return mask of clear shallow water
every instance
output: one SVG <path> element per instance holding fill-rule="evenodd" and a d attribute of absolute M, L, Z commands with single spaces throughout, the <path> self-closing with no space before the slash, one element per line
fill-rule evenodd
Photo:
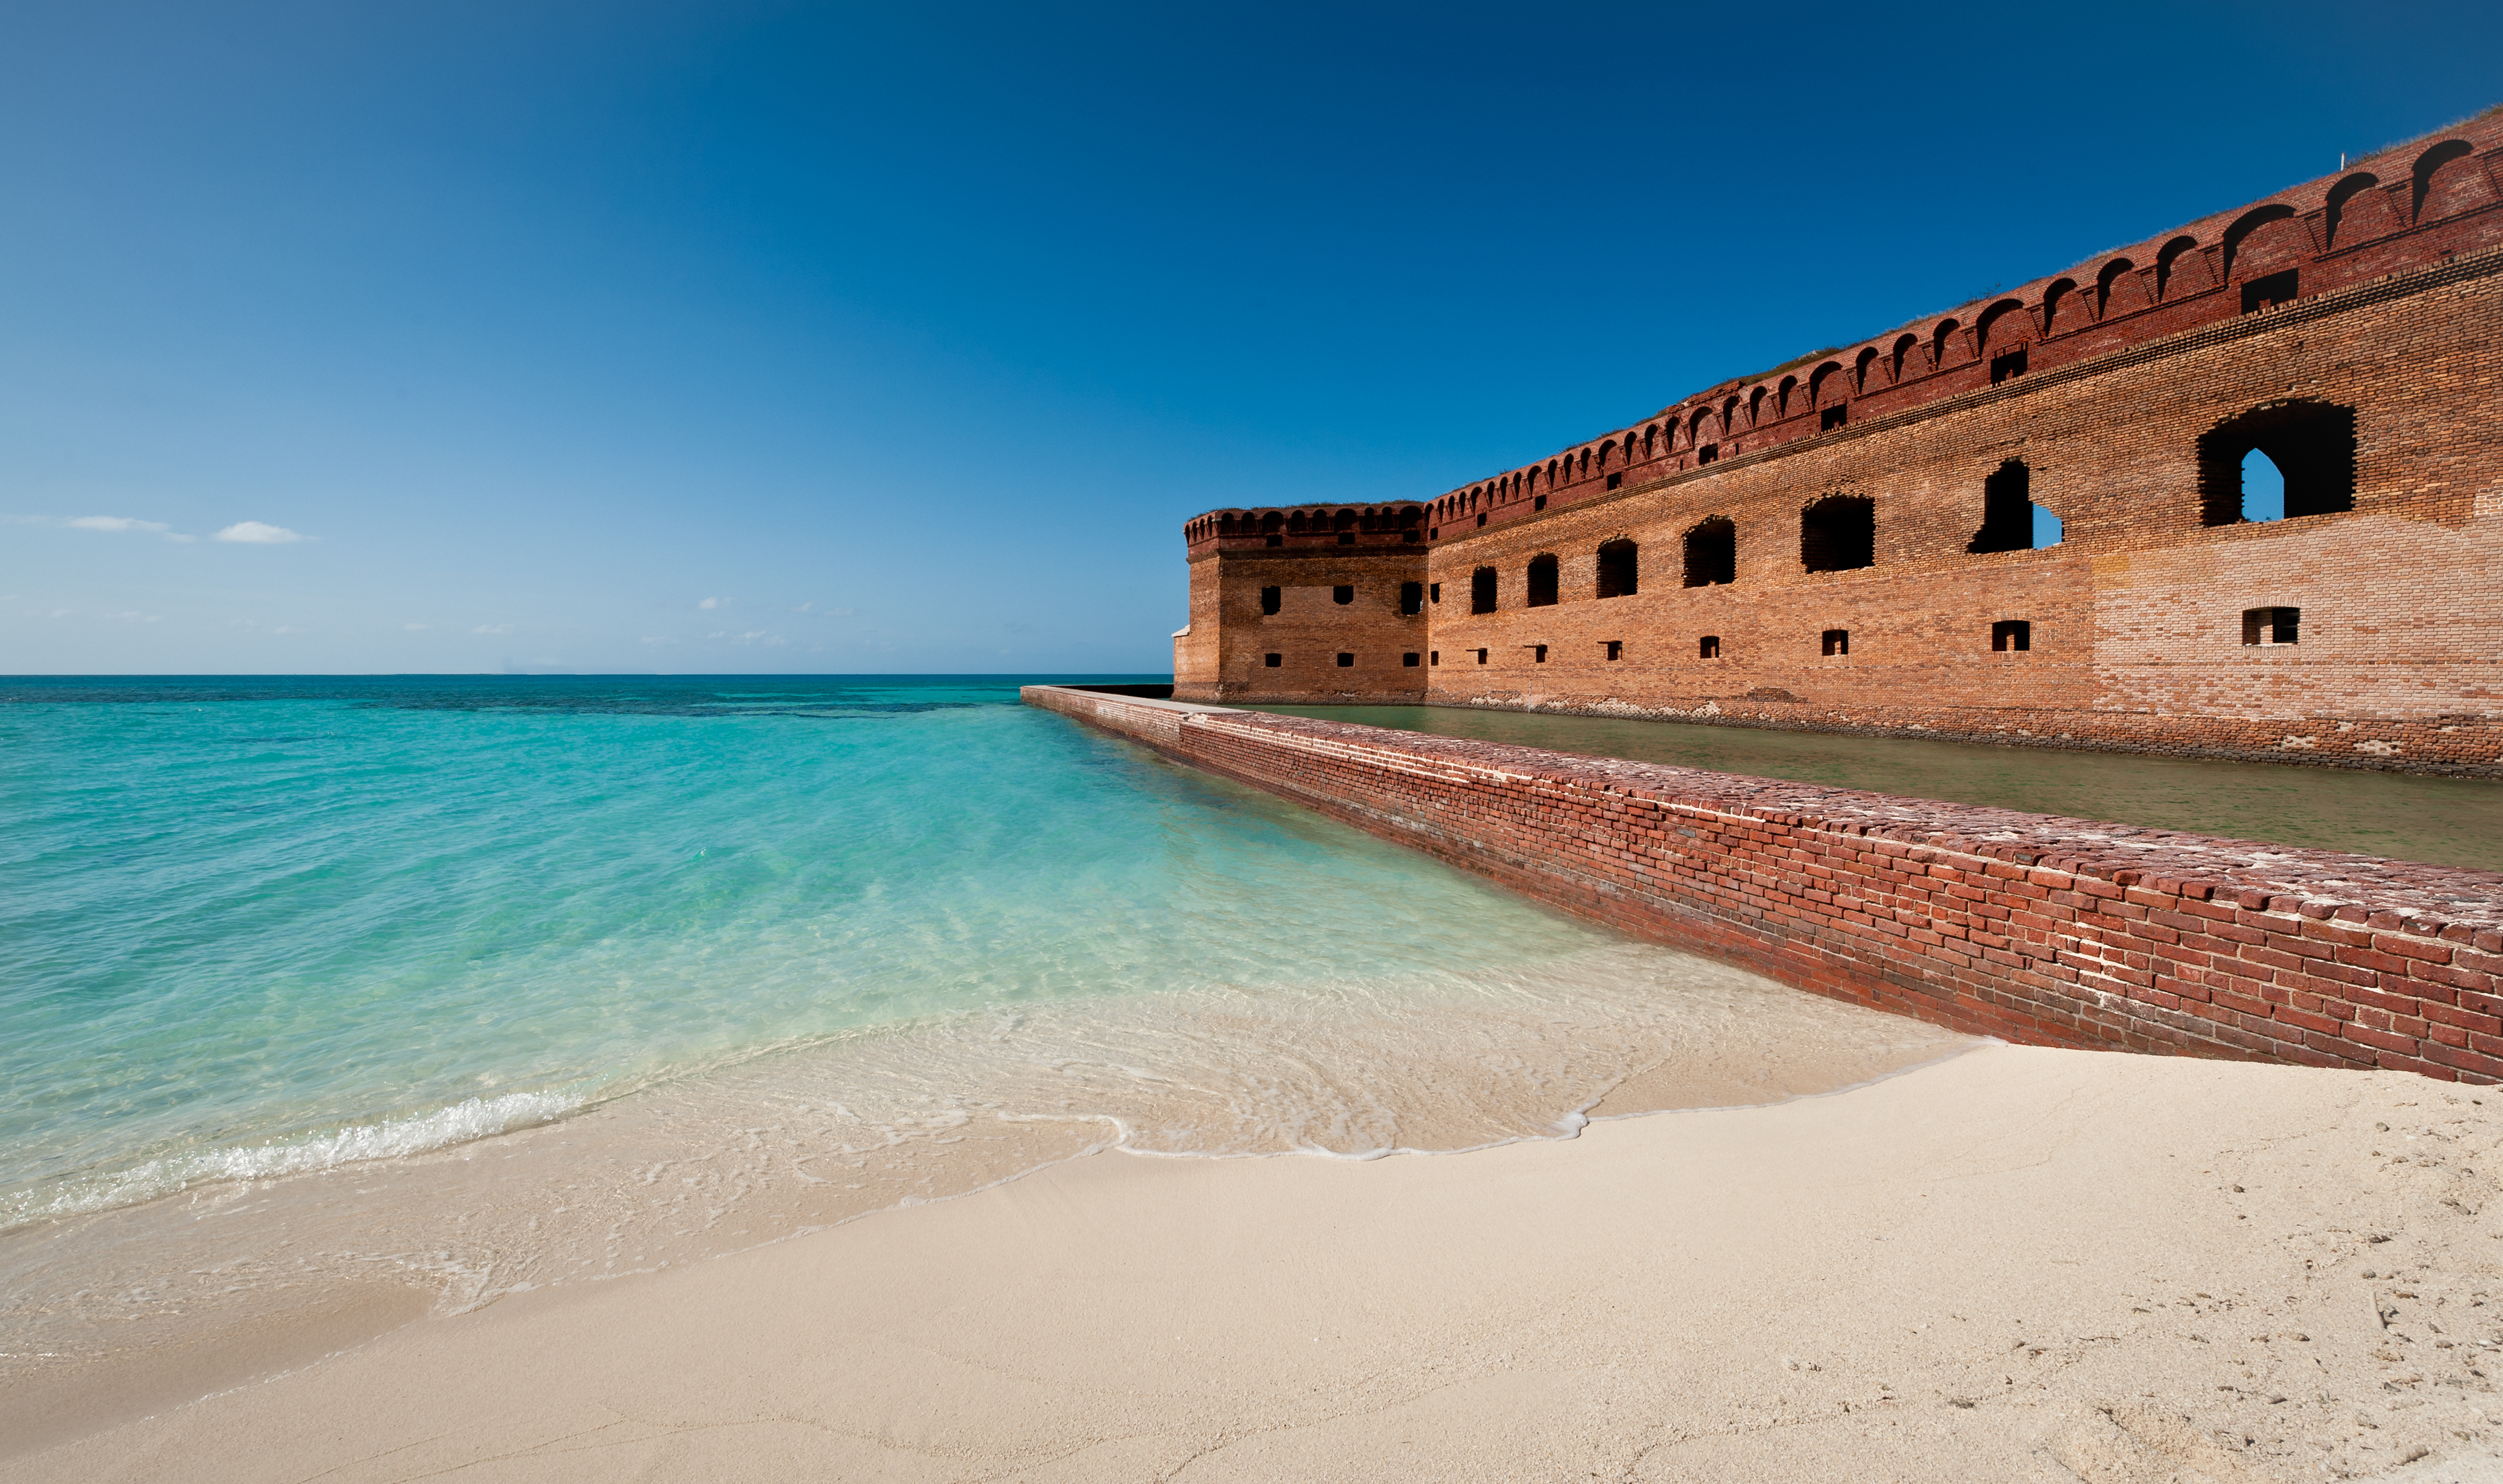
<path fill-rule="evenodd" d="M 1838 1086 L 1936 1055 L 1957 1040 L 1558 917 L 1428 860 L 1016 704 L 1013 678 L 0 681 L 0 1317 L 20 1359 L 154 1343 L 172 1323 L 379 1274 L 464 1304 L 521 1286 L 646 1268 L 983 1184 L 1094 1148 L 1216 1155 L 1445 1150 L 1570 1132 L 1584 1112 L 1759 1100 Z"/>
<path fill-rule="evenodd" d="M 2503 781 L 2015 747 L 1913 739 L 1869 738 L 1681 723 L 1428 707 L 1259 707 L 1252 709 L 1574 752 L 2285 845 L 2315 846 L 2435 864 L 2503 872 Z"/>

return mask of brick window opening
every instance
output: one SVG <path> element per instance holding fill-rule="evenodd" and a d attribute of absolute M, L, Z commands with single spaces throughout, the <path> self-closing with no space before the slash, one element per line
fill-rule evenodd
<path fill-rule="evenodd" d="M 1638 547 L 1632 540 L 1617 539 L 1602 544 L 1597 550 L 1595 593 L 1597 598 L 1606 599 L 1636 595 L 1638 582 Z"/>
<path fill-rule="evenodd" d="M 1417 531 L 1411 530 L 1401 533 L 1401 538 L 1404 543 L 1414 543 L 1420 541 L 1420 535 Z"/>
<path fill-rule="evenodd" d="M 1428 598 L 1431 603 L 1439 604 L 1441 583 L 1433 583 L 1428 585 Z"/>
<path fill-rule="evenodd" d="M 2030 622 L 2023 620 L 2003 620 L 1994 622 L 1991 633 L 1992 648 L 1995 652 L 2030 651 Z"/>
<path fill-rule="evenodd" d="M 1439 538 L 1439 528 L 1429 528 L 1426 535 L 1429 540 Z"/>
<path fill-rule="evenodd" d="M 1543 664 L 1547 662 L 1548 646 L 1544 644 L 1532 645 L 1534 663 Z"/>
<path fill-rule="evenodd" d="M 1428 651 L 1428 662 L 1429 666 L 1439 666 L 1439 651 Z"/>
<path fill-rule="evenodd" d="M 2298 643 L 2300 608 L 2285 606 L 2270 606 L 2245 610 L 2243 617 L 2243 643 L 2246 645 L 2278 645 Z"/>
<path fill-rule="evenodd" d="M 2035 508 L 2030 499 L 2030 467 L 2021 460 L 2008 459 L 1983 480 L 1984 520 L 1967 547 L 1968 553 L 1984 554 L 2034 549 L 2035 541 Z"/>
<path fill-rule="evenodd" d="M 1399 612 L 1404 615 L 1415 615 L 1421 613 L 1423 605 L 1423 584 L 1412 581 L 1402 583 L 1399 592 Z"/>
<path fill-rule="evenodd" d="M 1336 662 L 1339 668 L 1352 668 L 1355 662 L 1354 654 L 1346 652 L 1339 652 L 1336 657 Z"/>
<path fill-rule="evenodd" d="M 1612 472 L 1606 476 L 1605 490 L 1613 491 L 1621 488 L 1624 481 L 1624 476 L 1622 472 Z"/>
<path fill-rule="evenodd" d="M 1529 561 L 1526 576 L 1526 605 L 1531 607 L 1555 604 L 1558 601 L 1559 573 L 1558 558 L 1551 554 L 1542 554 Z"/>
<path fill-rule="evenodd" d="M 1494 568 L 1487 567 L 1475 569 L 1472 576 L 1472 614 L 1490 613 L 1496 610 L 1497 589 L 1497 575 Z"/>
<path fill-rule="evenodd" d="M 1335 585 L 1333 589 L 1333 603 L 1342 605 L 1352 604 L 1354 597 L 1354 589 L 1353 585 Z"/>
<path fill-rule="evenodd" d="M 1612 662 L 1621 660 L 1623 656 L 1623 640 L 1609 640 L 1604 642 L 1606 660 Z"/>
<path fill-rule="evenodd" d="M 1282 664 L 1282 654 L 1272 652 L 1264 655 L 1264 667 L 1269 668 L 1280 668 Z"/>
<path fill-rule="evenodd" d="M 2246 509 L 2245 463 L 2250 452 L 2259 451 L 2282 477 L 2281 517 L 2290 519 L 2353 509 L 2356 449 L 2355 414 L 2352 408 L 2306 399 L 2288 399 L 2267 404 L 2221 423 L 2198 439 L 2202 522 L 2212 527 L 2277 518 L 2280 511 L 2257 505 Z"/>
<path fill-rule="evenodd" d="M 2298 297 L 2299 269 L 2288 269 L 2247 281 L 2242 290 L 2242 313 L 2250 314 L 2290 302 Z"/>
<path fill-rule="evenodd" d="M 1849 635 L 1847 630 L 1835 629 L 1822 632 L 1822 653 L 1827 656 L 1847 656 L 1849 652 Z"/>
<path fill-rule="evenodd" d="M 1355 544 L 1355 533 L 1349 532 L 1338 534 L 1338 544 L 1350 546 Z"/>
<path fill-rule="evenodd" d="M 1476 518 L 1476 528 L 1484 528 L 1487 524 L 1488 518 L 1486 513 L 1479 513 Z"/>
<path fill-rule="evenodd" d="M 1479 666 L 1483 666 L 1488 663 L 1489 649 L 1482 647 L 1475 650 L 1476 662 Z"/>
<path fill-rule="evenodd" d="M 1416 652 L 1405 652 L 1402 657 L 1402 665 L 1406 668 L 1417 668 L 1420 663 L 1420 654 Z"/>
<path fill-rule="evenodd" d="M 1867 569 L 1873 566 L 1874 530 L 1873 500 L 1864 497 L 1834 496 L 1814 502 L 1801 513 L 1801 565 L 1809 572 Z"/>
<path fill-rule="evenodd" d="M 1700 446 L 1696 452 L 1696 464 L 1699 466 L 1716 462 L 1721 454 L 1718 442 Z"/>
<path fill-rule="evenodd" d="M 1265 586 L 1260 589 L 1260 607 L 1263 614 L 1274 615 L 1281 611 L 1283 591 L 1280 586 Z"/>
<path fill-rule="evenodd" d="M 1698 641 L 1698 658 L 1705 660 L 1713 660 L 1721 657 L 1721 640 L 1719 636 L 1701 636 Z"/>
<path fill-rule="evenodd" d="M 1265 546 L 1274 548 L 1283 546 L 1284 535 L 1270 535 L 1265 537 Z"/>
<path fill-rule="evenodd" d="M 1542 511 L 1546 508 L 1548 498 L 1545 494 L 1533 498 L 1533 512 Z"/>
<path fill-rule="evenodd" d="M 1991 361 L 1991 383 L 1996 385 L 2025 373 L 2028 365 L 2028 353 L 2025 347 L 2019 347 L 1993 357 Z"/>
<path fill-rule="evenodd" d="M 1726 518 L 1714 517 L 1700 523 L 1685 534 L 1683 584 L 1690 588 L 1734 582 L 1735 551 L 1735 525 Z"/>
<path fill-rule="evenodd" d="M 1822 409 L 1820 413 L 1820 431 L 1830 431 L 1845 427 L 1848 420 L 1848 410 L 1847 405 L 1838 404 Z"/>

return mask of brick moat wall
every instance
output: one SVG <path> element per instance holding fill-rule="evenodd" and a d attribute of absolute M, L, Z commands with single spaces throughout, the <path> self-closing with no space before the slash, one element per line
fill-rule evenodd
<path fill-rule="evenodd" d="M 2028 1043 L 2408 1070 L 2471 1083 L 2503 1081 L 2503 875 L 2188 835 L 1053 687 L 1028 687 L 1024 699 L 1431 854 L 1561 909 L 1647 938 L 1734 960 L 1791 984 L 1956 1027 Z"/>
<path fill-rule="evenodd" d="M 1924 325 L 1708 391 L 1559 457 L 1407 506 L 1217 511 L 1187 523 L 1192 623 L 1177 643 L 1177 695 L 1205 701 L 1434 703 L 2503 775 L 2503 115 L 2493 115 Z M 2239 512 L 2240 461 L 2251 436 L 2289 481 L 2285 518 L 2246 522 Z M 1862 509 L 1862 549 L 1836 557 L 1812 533 L 1836 500 Z M 1698 573 L 1688 560 L 1706 532 L 1727 531 L 1727 569 Z M 2058 544 L 2030 545 L 2035 506 L 2062 523 Z M 1602 570 L 1602 550 L 1628 551 L 1633 591 Z M 2301 489 L 2325 479 L 2337 496 L 2309 510 Z M 1427 593 L 1418 615 L 1396 611 L 1409 583 Z M 1479 571 L 1492 574 L 1492 608 L 1472 602 Z M 1998 518 L 2013 491 L 2017 539 Z M 2290 614 L 2282 635 L 2250 614 Z"/>

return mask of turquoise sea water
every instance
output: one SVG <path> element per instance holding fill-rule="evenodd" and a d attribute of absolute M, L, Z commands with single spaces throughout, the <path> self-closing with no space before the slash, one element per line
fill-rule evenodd
<path fill-rule="evenodd" d="M 1427 859 L 1017 703 L 1014 678 L 0 680 L 0 1371 L 151 1348 L 386 1280 L 458 1308 L 520 1288 L 660 1266 L 985 1184 L 1099 1148 L 1173 1154 L 1381 1154 L 1570 1134 L 1586 1114 L 1766 1099 L 1843 1085 L 1937 1055 L 1957 1039 L 1560 917 Z"/>

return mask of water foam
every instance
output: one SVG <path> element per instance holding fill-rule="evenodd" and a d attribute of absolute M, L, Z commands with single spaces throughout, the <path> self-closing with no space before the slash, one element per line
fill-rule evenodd
<path fill-rule="evenodd" d="M 347 1125 L 292 1139 L 273 1139 L 250 1146 L 202 1149 L 152 1159 L 129 1168 L 83 1177 L 50 1191 L 23 1191 L 0 1198 L 0 1231 L 44 1219 L 80 1215 L 151 1200 L 206 1183 L 262 1181 L 329 1170 L 345 1164 L 419 1155 L 555 1121 L 589 1104 L 588 1091 L 530 1091 L 468 1099 L 405 1118 Z"/>

